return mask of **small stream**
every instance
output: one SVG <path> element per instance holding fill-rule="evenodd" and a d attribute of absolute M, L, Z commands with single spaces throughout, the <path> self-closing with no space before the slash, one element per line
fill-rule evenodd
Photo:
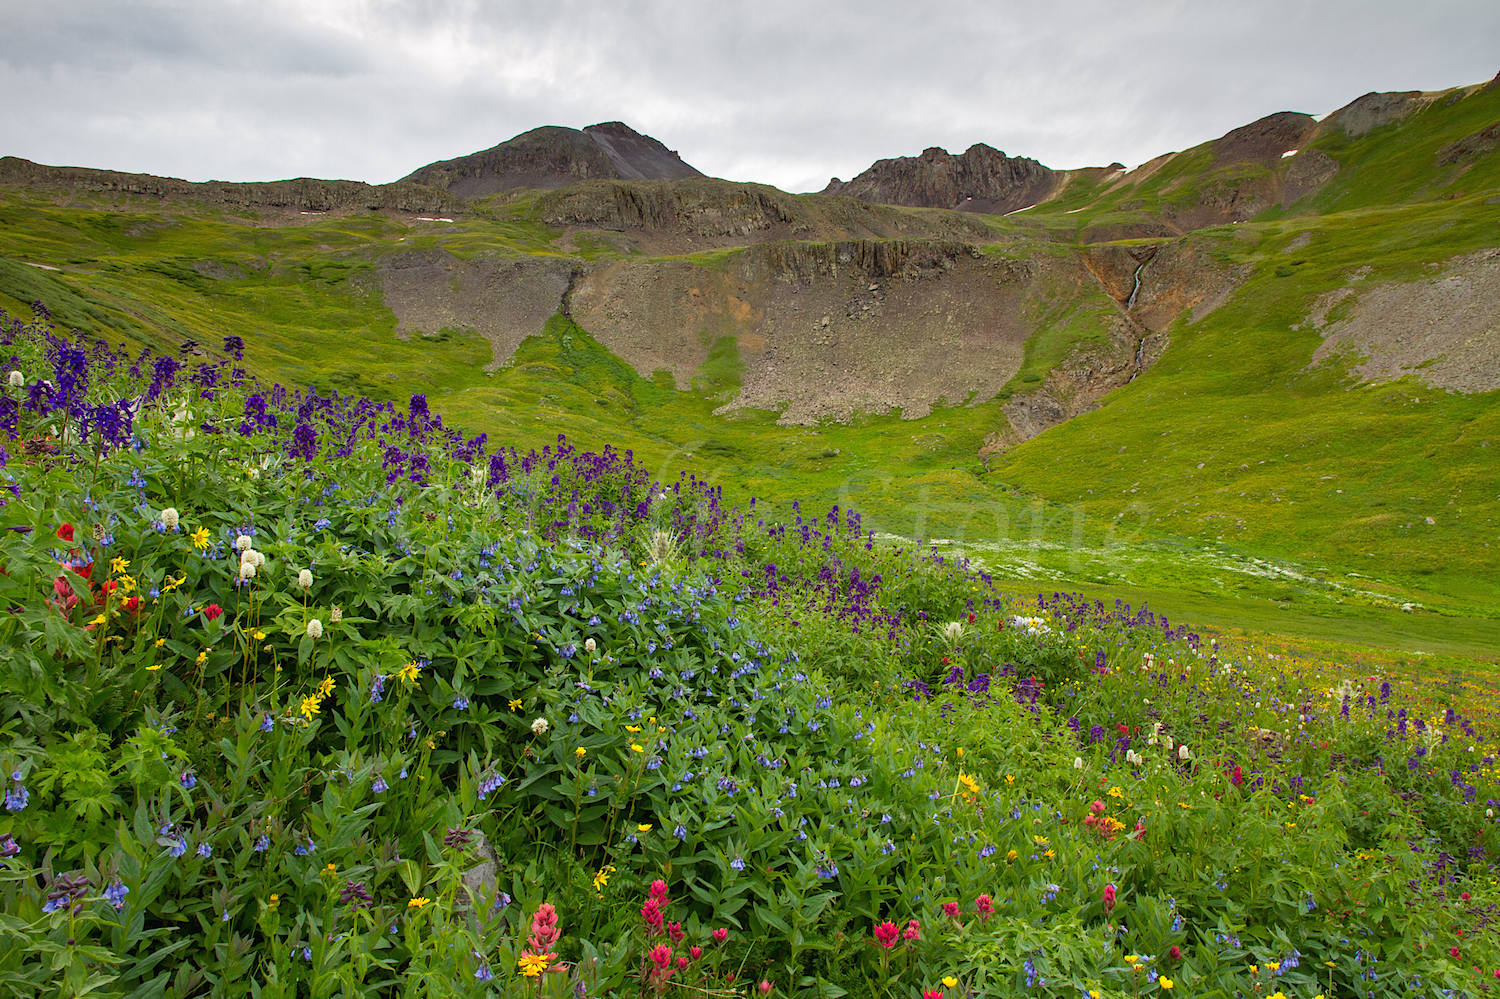
<path fill-rule="evenodd" d="M 1141 273 L 1149 261 L 1138 264 L 1133 276 L 1134 282 L 1132 291 L 1126 304 L 1126 311 L 1132 310 L 1141 286 Z"/>

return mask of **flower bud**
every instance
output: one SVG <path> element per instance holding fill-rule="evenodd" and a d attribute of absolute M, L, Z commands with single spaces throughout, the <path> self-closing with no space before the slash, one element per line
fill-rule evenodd
<path fill-rule="evenodd" d="M 307 636 L 315 640 L 320 639 L 323 634 L 323 626 L 319 619 L 313 618 L 308 623 L 306 629 Z"/>
<path fill-rule="evenodd" d="M 310 569 L 303 569 L 298 572 L 297 585 L 302 589 L 306 590 L 310 588 L 313 582 L 313 577 Z"/>

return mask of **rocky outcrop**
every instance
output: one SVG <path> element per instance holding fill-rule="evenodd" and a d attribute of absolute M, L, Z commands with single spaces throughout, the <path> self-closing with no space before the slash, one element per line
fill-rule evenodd
<path fill-rule="evenodd" d="M 1051 370 L 1038 388 L 1012 395 L 1001 407 L 1007 423 L 987 436 L 979 452 L 982 456 L 1002 453 L 1049 428 L 1097 408 L 1106 394 L 1127 384 L 1155 364 L 1169 346 L 1168 328 L 1183 315 L 1193 324 L 1224 303 L 1249 275 L 1250 266 L 1226 267 L 1214 261 L 1205 245 L 1191 237 L 1153 245 L 1091 247 L 1080 255 L 1080 261 L 1115 305 L 1107 342 L 1079 350 Z"/>
<path fill-rule="evenodd" d="M 607 122 L 578 130 L 555 125 L 530 130 L 487 150 L 421 167 L 403 180 L 434 186 L 468 200 L 520 188 L 552 189 L 589 179 L 675 180 L 703 175 L 657 140 L 641 134 L 620 122 Z"/>
<path fill-rule="evenodd" d="M 848 183 L 833 178 L 821 194 L 854 197 L 867 202 L 1001 214 L 1038 203 L 1051 193 L 1056 183 L 1056 173 L 1033 159 L 1009 156 L 981 142 L 956 157 L 937 147 L 927 149 L 919 156 L 880 160 Z"/>
<path fill-rule="evenodd" d="M 540 335 L 548 318 L 557 313 L 574 272 L 574 261 L 556 257 L 536 256 L 459 258 L 441 249 L 402 252 L 383 259 L 379 273 L 384 300 L 398 318 L 397 335 L 406 338 L 440 335 L 445 328 L 474 331 L 489 341 L 493 350 L 492 368 L 505 362 L 527 336 Z"/>
<path fill-rule="evenodd" d="M 1465 137 L 1446 144 L 1438 149 L 1436 161 L 1439 167 L 1474 161 L 1480 157 L 1489 154 L 1500 144 L 1500 121 Z"/>
<path fill-rule="evenodd" d="M 996 259 L 967 243 L 937 240 L 849 240 L 771 243 L 748 248 L 720 259 L 618 260 L 587 265 L 575 281 L 566 301 L 572 318 L 644 376 L 667 372 L 679 388 L 694 384 L 712 349 L 731 337 L 742 367 L 739 390 L 723 396 L 720 414 L 745 409 L 778 410 L 783 424 L 802 424 L 896 410 L 909 419 L 925 416 L 937 405 L 979 404 L 994 397 L 1019 369 L 1039 311 L 1052 308 L 1060 288 L 1081 296 L 1077 306 L 1061 308 L 1050 322 L 1072 321 L 1075 308 L 1108 309 L 1092 281 L 1073 258 Z"/>
<path fill-rule="evenodd" d="M 1299 152 L 1294 156 L 1282 177 L 1281 206 L 1287 207 L 1318 190 L 1339 172 L 1340 164 L 1322 151 L 1310 149 Z"/>
<path fill-rule="evenodd" d="M 1380 126 L 1399 119 L 1422 107 L 1425 102 L 1420 91 L 1411 92 L 1371 93 L 1365 95 L 1329 115 L 1321 124 L 1323 130 L 1339 128 L 1351 137 L 1359 137 Z"/>
<path fill-rule="evenodd" d="M 387 185 L 373 185 L 351 181 L 331 181 L 306 178 L 262 183 L 190 182 L 173 178 L 83 168 L 46 166 L 12 156 L 0 158 L 0 183 L 39 189 L 105 193 L 224 205 L 277 208 L 324 212 L 345 209 L 384 209 L 429 213 L 450 213 L 463 209 L 463 203 L 442 191 L 405 181 Z"/>
<path fill-rule="evenodd" d="M 931 238 L 970 242 L 991 242 L 997 232 L 983 218 L 961 213 L 915 213 L 892 207 L 842 199 L 791 195 L 770 186 L 692 177 L 681 181 L 586 181 L 542 195 L 535 209 L 542 222 L 565 230 L 559 247 L 567 251 L 590 233 L 611 235 L 610 242 L 656 256 L 788 240 L 834 240 L 856 238 Z"/>
<path fill-rule="evenodd" d="M 1256 163 L 1264 165 L 1276 165 L 1287 151 L 1299 149 L 1303 142 L 1319 127 L 1311 115 L 1291 112 L 1281 112 L 1260 119 L 1248 125 L 1230 131 L 1212 144 L 1216 165 L 1220 167 L 1236 163 Z"/>

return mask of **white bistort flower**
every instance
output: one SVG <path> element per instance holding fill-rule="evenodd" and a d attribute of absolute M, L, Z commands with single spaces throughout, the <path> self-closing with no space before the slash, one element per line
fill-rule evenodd
<path fill-rule="evenodd" d="M 310 588 L 313 582 L 313 577 L 310 569 L 303 569 L 299 571 L 297 579 L 297 585 L 301 588 L 305 590 Z"/>
<path fill-rule="evenodd" d="M 25 387 L 25 379 L 23 373 L 18 370 L 13 370 L 9 373 L 8 380 L 10 387 L 19 389 Z"/>
<path fill-rule="evenodd" d="M 323 632 L 323 626 L 319 619 L 313 618 L 308 623 L 306 629 L 307 636 L 315 640 L 321 639 Z"/>
<path fill-rule="evenodd" d="M 160 518 L 163 525 L 168 531 L 177 531 L 180 521 L 178 511 L 172 507 L 167 507 L 162 510 L 160 514 Z"/>
<path fill-rule="evenodd" d="M 256 574 L 256 566 L 251 562 L 242 562 L 237 573 L 240 579 L 247 580 L 254 578 Z"/>
<path fill-rule="evenodd" d="M 530 727 L 534 735 L 541 736 L 545 734 L 549 728 L 549 723 L 545 718 L 539 717 L 532 722 Z"/>
<path fill-rule="evenodd" d="M 587 653 L 592 654 L 596 651 L 597 647 L 596 641 L 591 637 L 584 641 L 584 648 Z"/>
<path fill-rule="evenodd" d="M 252 548 L 253 542 L 250 536 L 246 535 L 239 535 L 236 539 L 235 544 L 235 548 L 242 553 Z"/>

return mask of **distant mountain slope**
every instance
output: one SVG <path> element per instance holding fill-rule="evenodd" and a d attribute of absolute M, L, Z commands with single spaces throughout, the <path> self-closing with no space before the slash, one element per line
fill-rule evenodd
<path fill-rule="evenodd" d="M 172 178 L 87 168 L 48 166 L 17 157 L 0 157 L 0 185 L 46 190 L 62 190 L 122 196 L 140 196 L 176 201 L 238 206 L 294 209 L 323 212 L 341 209 L 388 209 L 417 212 L 446 212 L 462 205 L 444 192 L 406 182 L 383 185 L 372 185 L 355 181 L 302 178 L 269 182 L 239 183 L 215 181 L 193 182 Z"/>
<path fill-rule="evenodd" d="M 999 215 L 1034 204 L 1049 195 L 1057 182 L 1055 172 L 1032 159 L 1010 156 L 980 142 L 957 157 L 938 147 L 928 148 L 919 156 L 879 160 L 848 183 L 833 177 L 821 194 L 853 197 L 867 202 L 908 206 L 955 209 Z"/>
<path fill-rule="evenodd" d="M 589 179 L 675 180 L 704 176 L 657 140 L 639 133 L 620 122 L 605 122 L 579 130 L 557 126 L 535 128 L 487 150 L 422 167 L 402 180 L 434 186 L 468 200 L 519 188 L 551 189 Z"/>

